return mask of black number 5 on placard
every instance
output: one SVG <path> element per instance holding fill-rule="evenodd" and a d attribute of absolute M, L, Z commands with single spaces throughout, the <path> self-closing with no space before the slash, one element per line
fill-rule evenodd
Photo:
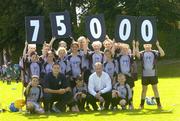
<path fill-rule="evenodd" d="M 44 40 L 44 17 L 42 16 L 29 16 L 25 18 L 26 35 L 26 39 L 29 44 L 42 44 Z"/>
<path fill-rule="evenodd" d="M 51 13 L 50 14 L 50 18 L 52 30 L 52 36 L 58 38 L 66 38 L 70 36 L 71 36 L 71 27 L 70 16 L 68 11 L 63 12 Z"/>

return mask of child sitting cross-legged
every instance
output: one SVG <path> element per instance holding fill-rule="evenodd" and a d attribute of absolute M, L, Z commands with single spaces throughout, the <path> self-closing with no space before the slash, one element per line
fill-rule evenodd
<path fill-rule="evenodd" d="M 26 108 L 28 112 L 33 113 L 43 114 L 44 112 L 43 108 L 41 108 L 41 100 L 43 96 L 42 88 L 39 84 L 39 77 L 36 75 L 32 75 L 31 82 L 30 81 L 26 89 L 24 95 L 25 93 L 26 103 Z"/>

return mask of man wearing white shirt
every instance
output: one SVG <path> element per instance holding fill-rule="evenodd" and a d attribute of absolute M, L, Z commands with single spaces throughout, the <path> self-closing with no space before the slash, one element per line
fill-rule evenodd
<path fill-rule="evenodd" d="M 96 101 L 100 101 L 98 102 L 104 103 L 105 101 L 104 107 L 107 111 L 109 109 L 109 105 L 111 101 L 111 91 L 112 87 L 111 80 L 109 76 L 106 72 L 103 71 L 103 66 L 100 62 L 96 62 L 98 63 L 95 63 L 95 72 L 91 74 L 89 78 L 88 89 L 90 95 L 89 97 L 89 101 L 95 111 L 96 110 L 98 109 L 98 105 L 97 107 Z"/>

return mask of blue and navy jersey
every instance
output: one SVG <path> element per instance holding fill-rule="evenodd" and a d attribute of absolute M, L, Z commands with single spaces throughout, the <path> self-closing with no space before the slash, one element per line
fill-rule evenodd
<path fill-rule="evenodd" d="M 143 76 L 156 76 L 156 67 L 157 59 L 160 55 L 160 53 L 158 51 L 154 50 L 150 51 L 141 51 L 140 54 L 140 58 L 142 62 L 143 74 Z"/>
<path fill-rule="evenodd" d="M 119 73 L 122 73 L 130 76 L 131 70 L 131 66 L 133 62 L 133 56 L 129 54 L 127 55 L 119 55 L 117 58 L 119 70 Z"/>
<path fill-rule="evenodd" d="M 79 55 L 83 56 L 82 57 L 82 68 L 85 70 L 89 69 L 90 67 L 89 59 L 87 58 L 87 54 L 84 54 L 83 50 L 79 50 Z M 89 51 L 88 50 L 88 52 L 89 52 Z"/>
<path fill-rule="evenodd" d="M 103 68 L 106 73 L 108 73 L 112 80 L 114 78 L 112 77 L 116 77 L 115 76 L 118 72 L 118 64 L 117 60 L 113 60 L 111 61 L 105 61 L 103 64 Z"/>
<path fill-rule="evenodd" d="M 35 62 L 28 61 L 28 60 L 27 58 L 24 64 L 25 65 L 24 68 L 25 72 L 26 70 L 26 75 L 30 76 L 29 77 L 30 79 L 32 75 L 36 75 L 40 77 L 41 69 L 41 63 L 39 61 Z"/>
<path fill-rule="evenodd" d="M 78 55 L 74 56 L 71 54 L 72 55 L 68 55 L 68 60 L 70 67 L 71 75 L 74 79 L 75 78 L 81 74 L 82 70 L 82 56 Z"/>
<path fill-rule="evenodd" d="M 86 84 L 84 83 L 83 85 L 79 87 L 75 86 L 73 89 L 73 94 L 75 95 L 77 93 L 81 92 L 85 94 L 87 94 L 88 90 L 88 88 Z"/>
<path fill-rule="evenodd" d="M 93 50 L 93 52 L 91 52 L 88 54 L 89 58 L 89 60 L 91 68 L 91 72 L 94 72 L 94 67 L 95 63 L 100 62 L 103 64 L 104 60 L 104 56 L 103 52 L 97 53 L 96 54 Z"/>
<path fill-rule="evenodd" d="M 121 86 L 119 82 L 117 82 L 113 87 L 113 89 L 118 91 L 120 93 L 120 97 L 124 99 L 128 99 L 128 100 L 132 98 L 132 92 L 130 86 L 128 84 L 122 85 Z"/>
<path fill-rule="evenodd" d="M 31 75 L 35 75 L 40 76 L 40 71 L 41 73 L 40 66 L 38 63 L 31 62 L 33 63 L 30 63 L 29 67 L 30 65 L 30 71 Z"/>
<path fill-rule="evenodd" d="M 25 94 L 26 101 L 36 102 L 40 102 L 40 101 L 43 97 L 43 93 L 42 88 L 39 84 L 37 87 L 32 87 L 31 85 L 27 90 L 27 87 L 24 94 Z"/>
<path fill-rule="evenodd" d="M 60 72 L 63 74 L 65 74 L 70 71 L 70 65 L 67 59 L 67 57 L 62 58 L 64 59 L 59 58 L 57 61 L 59 63 L 60 67 Z"/>
<path fill-rule="evenodd" d="M 43 64 L 43 67 L 42 72 L 46 74 L 50 73 L 51 71 L 52 73 L 52 67 L 53 63 L 51 64 L 46 62 L 46 63 Z"/>

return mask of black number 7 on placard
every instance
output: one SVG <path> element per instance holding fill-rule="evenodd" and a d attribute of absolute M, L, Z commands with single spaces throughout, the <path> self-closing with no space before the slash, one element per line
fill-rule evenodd
<path fill-rule="evenodd" d="M 27 42 L 31 44 L 42 44 L 44 40 L 44 17 L 42 16 L 34 16 L 30 17 L 26 17 L 25 20 L 26 37 Z"/>

